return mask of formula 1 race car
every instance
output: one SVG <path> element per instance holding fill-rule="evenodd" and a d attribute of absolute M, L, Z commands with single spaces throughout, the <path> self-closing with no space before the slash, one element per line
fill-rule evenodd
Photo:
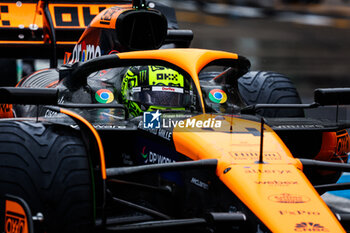
<path fill-rule="evenodd" d="M 16 87 L 0 87 L 0 229 L 4 232 L 169 232 L 188 231 L 199 232 L 344 232 L 348 227 L 349 215 L 342 213 L 333 213 L 319 195 L 328 190 L 349 188 L 349 184 L 335 185 L 342 171 L 350 171 L 347 161 L 350 149 L 348 132 L 349 123 L 338 120 L 334 122 L 305 118 L 303 109 L 329 105 L 345 105 L 350 103 L 350 88 L 315 89 L 315 103 L 301 104 L 299 96 L 288 78 L 276 73 L 249 71 L 250 63 L 248 59 L 233 53 L 203 49 L 175 48 L 188 46 L 192 36 L 190 31 L 174 29 L 161 11 L 142 1 L 134 1 L 107 8 L 95 16 L 74 47 L 73 52 L 65 54 L 65 64 L 58 68 L 40 70 L 21 80 Z M 56 10 L 65 4 L 41 2 L 46 9 L 44 17 L 51 18 L 50 9 Z M 52 37 L 59 21 L 56 14 L 48 34 L 50 44 L 56 43 Z M 70 6 L 70 11 L 62 10 L 61 23 L 73 21 L 67 12 L 74 12 L 74 6 Z M 56 54 L 50 64 L 55 67 Z"/>

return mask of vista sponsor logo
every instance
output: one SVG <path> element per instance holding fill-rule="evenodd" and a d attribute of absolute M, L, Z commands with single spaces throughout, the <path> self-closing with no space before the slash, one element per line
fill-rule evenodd
<path fill-rule="evenodd" d="M 310 201 L 310 198 L 306 196 L 302 195 L 298 195 L 286 193 L 281 193 L 283 194 L 277 194 L 269 196 L 268 199 L 271 201 L 279 203 L 285 203 L 292 204 L 301 203 L 305 203 Z"/>
<path fill-rule="evenodd" d="M 299 210 L 281 210 L 279 211 L 280 215 L 289 216 L 319 216 L 320 214 L 320 212 L 315 211 Z"/>
<path fill-rule="evenodd" d="M 144 159 L 145 159 L 145 163 L 158 164 L 171 163 L 176 162 L 176 161 L 167 157 L 154 152 L 150 151 L 147 152 L 146 146 L 144 146 L 141 154 Z"/>

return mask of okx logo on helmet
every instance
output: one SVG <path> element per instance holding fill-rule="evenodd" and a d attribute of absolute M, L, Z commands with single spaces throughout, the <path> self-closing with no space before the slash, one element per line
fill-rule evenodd
<path fill-rule="evenodd" d="M 193 93 L 192 92 L 190 82 L 184 78 L 184 76 L 175 70 L 162 66 L 133 66 L 128 69 L 123 78 L 121 90 L 122 100 L 128 109 L 131 115 L 138 116 L 145 112 L 153 111 L 162 109 L 163 110 L 183 110 L 188 109 L 191 105 Z"/>

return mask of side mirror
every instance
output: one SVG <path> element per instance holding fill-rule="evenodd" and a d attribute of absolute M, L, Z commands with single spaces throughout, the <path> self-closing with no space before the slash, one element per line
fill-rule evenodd
<path fill-rule="evenodd" d="M 40 105 L 57 105 L 58 95 L 58 89 L 52 88 L 35 88 L 15 87 L 1 87 L 0 90 L 0 103 L 17 104 Z"/>
<path fill-rule="evenodd" d="M 350 103 L 350 88 L 322 88 L 318 89 L 314 89 L 314 101 L 319 104 L 324 106 L 327 105 L 349 105 Z"/>

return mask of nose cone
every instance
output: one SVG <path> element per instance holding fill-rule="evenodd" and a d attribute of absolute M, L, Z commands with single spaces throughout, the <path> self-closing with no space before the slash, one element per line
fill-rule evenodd
<path fill-rule="evenodd" d="M 177 151 L 194 160 L 209 159 L 218 159 L 216 174 L 223 183 L 273 232 L 323 231 L 328 232 L 344 232 L 343 228 L 302 172 L 302 167 L 298 160 L 294 159 L 286 146 L 270 127 L 264 125 L 263 152 L 263 163 L 259 163 L 261 133 L 260 132 L 261 123 L 253 119 L 244 119 L 239 116 L 219 116 L 204 114 L 188 119 L 184 123 L 185 127 L 175 127 L 173 134 L 173 139 Z M 204 127 L 204 122 L 208 122 Z"/>

